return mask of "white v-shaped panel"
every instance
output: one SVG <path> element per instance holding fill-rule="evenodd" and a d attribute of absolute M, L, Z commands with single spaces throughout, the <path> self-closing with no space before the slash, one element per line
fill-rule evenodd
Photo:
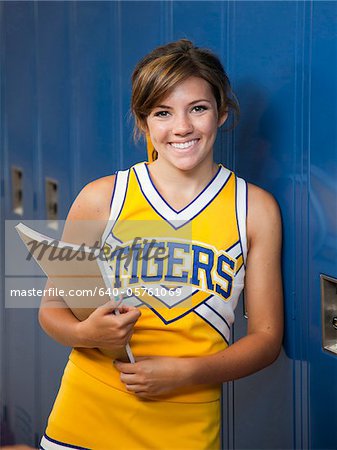
<path fill-rule="evenodd" d="M 190 203 L 180 211 L 175 211 L 160 194 L 152 182 L 146 163 L 141 163 L 133 167 L 135 172 L 140 188 L 145 198 L 155 211 L 175 229 L 179 228 L 187 223 L 204 210 L 207 206 L 217 195 L 222 189 L 227 182 L 231 175 L 232 172 L 220 165 L 218 172 L 200 194 Z"/>

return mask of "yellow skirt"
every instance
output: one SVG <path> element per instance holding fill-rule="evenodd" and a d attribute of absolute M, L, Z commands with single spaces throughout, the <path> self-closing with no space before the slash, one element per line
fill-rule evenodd
<path fill-rule="evenodd" d="M 60 389 L 51 413 L 45 435 L 41 442 L 41 449 L 50 450 L 80 448 L 99 450 L 220 450 L 220 401 L 193 403 L 187 403 L 163 401 L 154 401 L 139 399 L 136 395 L 123 392 L 93 377 L 69 361 L 64 373 Z"/>

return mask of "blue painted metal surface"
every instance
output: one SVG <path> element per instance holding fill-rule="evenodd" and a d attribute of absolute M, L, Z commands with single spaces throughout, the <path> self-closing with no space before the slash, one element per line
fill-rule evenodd
<path fill-rule="evenodd" d="M 75 186 L 77 191 L 85 184 L 99 177 L 113 173 L 119 164 L 120 155 L 116 145 L 118 109 L 118 94 L 117 84 L 118 72 L 116 56 L 114 13 L 117 5 L 113 2 L 86 2 L 81 4 L 75 3 L 69 6 L 70 20 L 68 32 L 70 49 L 69 54 L 71 93 L 71 143 L 75 166 Z"/>
<path fill-rule="evenodd" d="M 309 291 L 308 342 L 308 365 L 310 409 L 310 448 L 320 448 L 333 449 L 337 448 L 337 435 L 336 431 L 337 417 L 337 356 L 322 350 L 322 325 L 319 274 L 324 273 L 337 279 L 337 84 L 337 2 L 314 2 L 312 6 L 311 27 L 312 33 L 310 75 L 311 88 L 310 93 L 310 112 L 309 121 L 310 142 L 309 157 L 310 165 L 308 185 L 309 189 L 309 234 L 308 245 L 309 249 L 308 280 Z"/>
<path fill-rule="evenodd" d="M 47 218 L 46 180 L 51 179 L 57 183 L 58 191 L 58 199 L 57 214 L 59 219 L 64 219 L 74 196 L 74 179 L 75 155 L 71 147 L 70 132 L 75 115 L 72 110 L 72 74 L 71 70 L 69 26 L 70 16 L 70 3 L 35 3 L 35 63 L 37 94 L 37 137 L 36 162 L 38 174 L 35 185 L 37 202 L 37 218 L 43 220 Z M 38 347 L 38 358 L 35 373 L 38 385 L 37 404 L 37 434 L 39 435 L 46 425 L 46 420 L 52 407 L 69 350 L 54 342 L 38 327 L 37 343 Z M 54 230 L 46 228 L 45 234 L 53 235 Z M 38 287 L 43 288 L 44 284 Z"/>
<path fill-rule="evenodd" d="M 15 220 L 34 217 L 34 196 L 36 129 L 36 91 L 34 39 L 34 9 L 32 3 L 4 4 L 2 20 L 3 27 L 2 34 L 3 39 L 2 48 L 4 52 L 2 73 L 3 77 L 2 91 L 3 145 L 5 193 L 4 204 L 5 218 Z M 37 328 L 36 311 L 29 309 L 12 309 L 7 308 L 4 312 L 4 334 L 6 338 L 4 349 L 5 366 L 4 383 L 4 400 L 7 404 L 10 423 L 17 441 L 25 442 L 31 445 L 35 444 L 34 433 L 36 429 L 37 408 L 36 399 L 37 392 L 36 387 L 35 369 L 37 358 L 36 338 Z M 13 165 L 23 170 L 23 216 L 19 216 L 12 211 L 11 184 L 11 172 Z"/>
<path fill-rule="evenodd" d="M 4 124 L 3 115 L 4 109 L 3 105 L 4 83 L 4 62 L 3 15 L 3 4 L 0 4 L 0 243 L 4 243 L 4 198 L 5 194 L 4 189 Z M 0 260 L 0 417 L 2 429 L 4 433 L 6 408 L 5 407 L 5 375 L 6 375 L 5 368 L 5 319 L 4 284 L 3 272 L 4 270 L 4 256 L 1 251 Z M 7 439 L 11 438 L 8 430 L 7 435 Z M 2 441 L 1 444 L 5 444 Z"/>
<path fill-rule="evenodd" d="M 39 218 L 46 219 L 46 213 L 45 182 L 47 177 L 54 180 L 58 183 L 58 194 L 60 200 L 57 213 L 60 220 L 65 218 L 72 198 L 71 186 L 73 167 L 73 158 L 70 145 L 70 128 L 72 124 L 73 115 L 71 109 L 71 70 L 69 46 L 69 5 L 63 1 L 62 4 L 41 2 L 35 9 L 36 33 L 36 42 L 35 46 L 36 60 L 35 68 L 36 72 L 37 100 L 38 154 L 39 183 L 38 188 Z"/>
<path fill-rule="evenodd" d="M 230 63 L 233 86 L 241 106 L 241 121 L 235 132 L 232 164 L 234 169 L 247 180 L 264 188 L 273 193 L 279 202 L 284 215 L 288 215 L 287 208 L 294 215 L 292 203 L 287 201 L 293 194 L 293 180 L 289 175 L 293 169 L 294 111 L 289 109 L 289 105 L 296 97 L 294 76 L 296 41 L 296 4 L 292 2 L 236 2 L 231 5 L 228 16 L 230 45 Z M 293 448 L 293 387 L 292 362 L 283 351 L 277 363 L 260 373 L 234 383 L 233 411 L 234 421 L 233 444 L 234 448 L 268 449 L 273 448 Z M 291 313 L 292 309 L 291 282 L 287 279 L 292 277 L 292 273 L 285 271 L 286 299 L 286 329 L 292 331 Z M 234 328 L 235 340 L 244 335 L 246 326 L 242 318 L 242 310 L 238 309 Z M 291 242 L 292 224 L 284 224 L 290 233 L 285 230 L 285 240 L 284 251 L 285 259 L 290 258 L 293 251 Z M 263 438 L 256 432 L 258 428 L 263 434 Z"/>
<path fill-rule="evenodd" d="M 234 132 L 219 136 L 216 147 L 216 157 L 248 180 L 272 192 L 279 202 L 283 217 L 284 239 L 283 257 L 286 319 L 284 350 L 275 366 L 246 379 L 226 384 L 224 400 L 224 448 L 337 449 L 335 426 L 337 422 L 337 357 L 322 350 L 319 273 L 337 277 L 337 131 L 337 2 L 267 1 L 177 1 L 119 2 L 6 2 L 2 4 L 2 22 L 1 115 L 2 121 L 1 148 L 5 170 L 5 198 L 2 206 L 8 218 L 17 218 L 10 211 L 10 187 L 9 168 L 13 164 L 24 169 L 24 218 L 45 218 L 44 180 L 46 176 L 59 181 L 61 205 L 60 216 L 64 218 L 73 198 L 83 185 L 93 179 L 126 167 L 146 157 L 145 143 L 134 144 L 131 137 L 133 124 L 129 119 L 130 79 L 135 63 L 152 48 L 170 40 L 187 37 L 198 45 L 213 49 L 222 59 L 241 103 L 242 115 L 240 126 Z M 4 353 L 9 368 L 4 379 L 8 400 L 30 415 L 32 430 L 25 443 L 33 444 L 33 432 L 41 433 L 66 354 L 40 334 L 35 318 L 6 312 L 7 348 Z M 28 369 L 28 377 L 36 388 L 28 390 L 19 373 L 11 376 L 21 363 L 13 350 L 35 364 L 38 370 Z M 242 316 L 243 307 L 239 304 L 234 332 L 236 339 L 245 333 L 246 323 Z M 21 345 L 15 330 L 22 326 L 32 351 Z M 47 367 L 58 373 L 53 380 L 48 379 Z"/>

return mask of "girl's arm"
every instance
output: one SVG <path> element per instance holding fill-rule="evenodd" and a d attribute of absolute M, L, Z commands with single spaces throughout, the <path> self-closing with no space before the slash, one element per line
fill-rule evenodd
<path fill-rule="evenodd" d="M 121 316 L 111 314 L 115 308 L 114 302 L 109 302 L 103 307 L 97 309 L 85 320 L 81 322 L 74 316 L 61 297 L 45 295 L 42 300 L 39 312 L 39 319 L 41 326 L 48 335 L 61 344 L 73 347 L 97 347 L 112 349 L 123 347 L 131 336 L 134 323 L 138 320 L 140 313 L 136 308 L 120 307 Z M 99 244 L 110 214 L 109 210 L 111 195 L 114 185 L 114 176 L 99 179 L 85 186 L 74 202 L 69 212 L 65 225 L 62 237 L 63 241 L 81 245 L 95 246 Z M 52 282 L 48 281 L 45 290 L 53 286 Z"/>
<path fill-rule="evenodd" d="M 265 191 L 253 185 L 249 185 L 247 232 L 249 250 L 247 260 L 245 282 L 245 297 L 248 316 L 248 335 L 240 339 L 223 351 L 216 354 L 192 361 L 191 381 L 196 384 L 208 382 L 223 382 L 243 377 L 255 372 L 269 365 L 276 359 L 280 352 L 283 334 L 283 300 L 281 270 L 281 221 L 278 205 L 272 196 Z"/>

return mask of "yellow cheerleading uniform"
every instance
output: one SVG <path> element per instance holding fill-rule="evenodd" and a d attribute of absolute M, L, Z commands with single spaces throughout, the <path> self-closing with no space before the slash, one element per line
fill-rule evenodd
<path fill-rule="evenodd" d="M 246 183 L 220 164 L 217 173 L 203 191 L 188 205 L 180 211 L 174 210 L 157 191 L 151 179 L 147 163 L 143 162 L 117 174 L 111 204 L 111 213 L 102 241 L 112 281 L 111 288 L 123 294 L 125 303 L 141 308 L 142 314 L 136 324 L 130 344 L 135 357 L 146 356 L 197 357 L 213 354 L 227 348 L 230 337 L 230 328 L 234 320 L 234 311 L 244 284 L 245 264 L 247 251 L 246 232 L 247 191 Z M 47 430 L 41 442 L 41 449 L 84 448 L 99 450 L 181 450 L 208 450 L 220 448 L 220 385 L 201 385 L 177 390 L 156 400 L 144 400 L 127 391 L 109 357 L 94 349 L 73 349 L 64 374 L 60 390 L 49 418 Z"/>

